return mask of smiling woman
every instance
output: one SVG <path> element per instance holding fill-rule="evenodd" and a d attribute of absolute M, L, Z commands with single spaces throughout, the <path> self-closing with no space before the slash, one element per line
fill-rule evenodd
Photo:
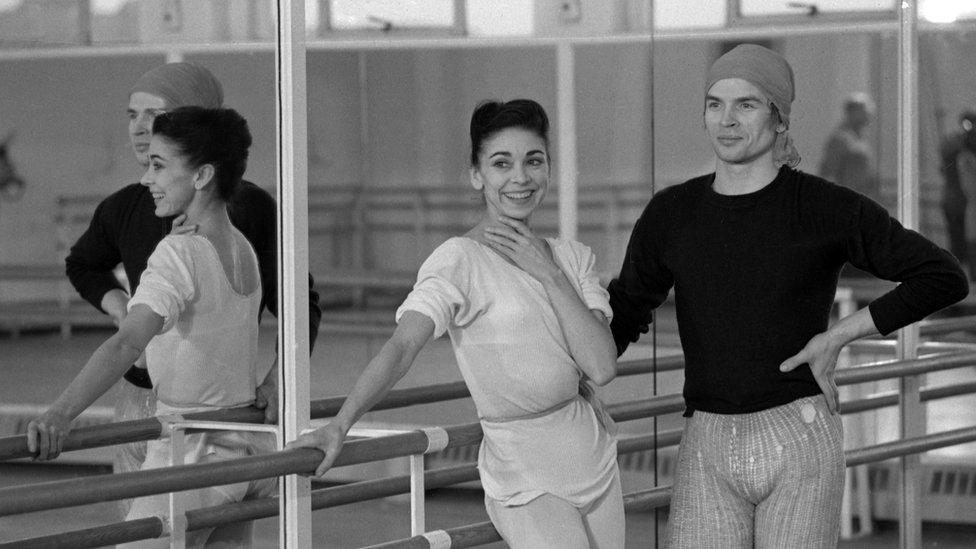
<path fill-rule="evenodd" d="M 244 235 L 231 222 L 227 202 L 241 182 L 252 140 L 246 121 L 234 110 L 183 107 L 155 116 L 147 151 L 150 164 L 142 181 L 152 195 L 156 217 L 185 216 L 180 230 L 162 239 L 151 255 L 116 333 L 103 343 L 51 408 L 28 424 L 28 447 L 41 460 L 52 459 L 60 453 L 72 420 L 109 389 L 143 352 L 156 397 L 156 415 L 167 415 L 250 406 L 257 398 L 258 315 L 261 305 L 261 281 L 256 253 Z M 183 463 L 205 463 L 272 451 L 272 441 L 255 433 L 229 432 L 188 434 Z M 253 482 L 184 492 L 187 510 L 269 495 L 274 489 L 274 478 Z M 237 525 L 188 534 L 188 547 L 221 542 L 236 546 L 248 545 L 250 525 Z M 165 514 L 168 505 L 167 495 L 136 498 L 126 520 Z M 172 450 L 169 439 L 149 441 L 142 470 L 168 466 Z M 167 540 L 156 540 L 167 547 Z"/>
<path fill-rule="evenodd" d="M 433 336 L 449 334 L 460 371 L 472 394 L 484 435 L 479 457 L 479 470 L 489 516 L 505 541 L 513 548 L 623 548 L 624 518 L 616 451 L 615 427 L 588 383 L 606 384 L 616 376 L 616 352 L 608 327 L 609 299 L 593 269 L 595 258 L 589 248 L 579 242 L 536 236 L 530 227 L 531 216 L 547 194 L 550 170 L 547 115 L 535 100 L 480 103 L 471 118 L 471 184 L 485 195 L 485 210 L 481 221 L 463 236 L 448 239 L 428 257 L 418 272 L 417 284 L 397 311 L 397 330 L 365 369 L 332 423 L 291 443 L 289 447 L 314 446 L 326 453 L 315 474 L 321 477 L 337 457 L 349 428 L 407 373 L 421 348 Z"/>
<path fill-rule="evenodd" d="M 472 163 L 470 174 L 472 186 L 483 193 L 487 206 L 487 217 L 494 218 L 507 217 L 527 221 L 529 216 L 542 201 L 548 190 L 551 167 L 549 159 L 548 122 L 540 106 L 537 111 L 529 101 L 513 100 L 513 107 L 526 107 L 528 114 L 522 123 L 498 130 L 494 128 L 507 123 L 503 114 L 493 112 L 489 103 L 476 110 L 472 124 Z"/>
<path fill-rule="evenodd" d="M 212 168 L 205 170 L 189 166 L 187 160 L 176 145 L 166 137 L 156 136 L 147 147 L 150 165 L 140 182 L 149 188 L 155 207 L 155 216 L 162 217 L 179 215 L 188 209 L 190 203 L 195 196 L 196 184 L 202 183 L 204 177 L 212 177 Z"/>

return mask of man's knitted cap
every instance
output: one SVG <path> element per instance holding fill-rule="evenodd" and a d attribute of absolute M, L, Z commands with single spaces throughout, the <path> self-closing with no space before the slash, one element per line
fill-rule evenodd
<path fill-rule="evenodd" d="M 166 103 L 166 108 L 174 108 L 186 106 L 195 106 L 209 108 L 220 108 L 223 103 L 223 91 L 220 83 L 209 70 L 199 65 L 187 62 L 176 62 L 158 66 L 142 75 L 131 89 L 129 93 L 144 92 L 162 98 Z"/>
<path fill-rule="evenodd" d="M 793 70 L 787 61 L 779 54 L 765 47 L 754 44 L 740 44 L 717 59 L 708 70 L 705 88 L 706 95 L 716 82 L 725 79 L 736 78 L 748 81 L 760 89 L 776 107 L 787 121 L 790 114 L 791 105 L 795 97 Z"/>

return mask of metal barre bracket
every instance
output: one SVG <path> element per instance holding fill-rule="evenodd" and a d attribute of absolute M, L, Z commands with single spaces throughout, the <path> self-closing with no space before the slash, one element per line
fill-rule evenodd
<path fill-rule="evenodd" d="M 449 442 L 449 436 L 446 430 L 441 427 L 429 427 L 429 428 L 420 429 L 426 436 L 428 440 L 428 446 L 424 453 L 427 454 L 444 450 L 447 446 Z"/>
<path fill-rule="evenodd" d="M 185 420 L 183 416 L 179 414 L 168 414 L 164 415 L 154 416 L 159 422 L 161 426 L 160 438 L 167 438 L 171 436 L 173 431 L 174 425 L 185 422 Z"/>
<path fill-rule="evenodd" d="M 155 516 L 161 521 L 162 525 L 160 534 L 157 539 L 171 537 L 175 529 L 178 529 L 185 532 L 188 524 L 186 516 L 182 515 L 175 517 L 171 520 L 170 515 L 165 514 Z"/>
<path fill-rule="evenodd" d="M 450 549 L 452 545 L 451 535 L 444 530 L 434 530 L 436 531 L 427 532 L 420 535 L 427 540 L 430 546 L 430 549 Z"/>

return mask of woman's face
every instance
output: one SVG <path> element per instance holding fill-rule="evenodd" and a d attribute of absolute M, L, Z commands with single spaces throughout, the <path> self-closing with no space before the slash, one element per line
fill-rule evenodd
<path fill-rule="evenodd" d="M 196 194 L 195 183 L 199 170 L 191 167 L 186 163 L 186 158 L 170 140 L 161 136 L 153 136 L 150 141 L 148 150 L 149 166 L 140 182 L 149 188 L 155 204 L 155 215 L 162 218 L 179 215 L 186 211 Z"/>
<path fill-rule="evenodd" d="M 541 203 L 548 189 L 550 169 L 549 159 L 545 141 L 533 132 L 520 128 L 507 128 L 493 135 L 482 143 L 478 166 L 471 168 L 471 181 L 473 186 L 484 193 L 489 216 L 494 218 L 502 215 L 516 219 L 525 220 Z"/>

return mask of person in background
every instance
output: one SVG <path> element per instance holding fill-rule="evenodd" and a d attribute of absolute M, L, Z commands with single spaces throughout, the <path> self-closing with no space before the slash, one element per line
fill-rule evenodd
<path fill-rule="evenodd" d="M 192 223 L 180 223 L 175 215 L 156 217 L 152 194 L 146 186 L 134 182 L 107 197 L 98 205 L 88 228 L 71 248 L 66 260 L 66 273 L 73 286 L 84 299 L 112 318 L 119 326 L 128 312 L 127 302 L 136 291 L 150 255 L 159 243 L 171 230 L 190 232 L 196 229 Z M 160 114 L 179 107 L 190 106 L 217 108 L 223 105 L 223 87 L 213 74 L 203 66 L 187 62 L 161 64 L 143 74 L 129 90 L 127 110 L 129 137 L 137 162 L 145 168 L 150 166 L 149 149 L 153 120 Z M 226 202 L 230 220 L 246 237 L 257 253 L 262 283 L 261 309 L 277 315 L 276 222 L 276 205 L 272 195 L 251 182 L 243 180 Z M 145 367 L 144 358 L 139 357 L 124 376 L 125 382 L 120 383 L 116 408 L 116 421 L 140 419 L 153 416 L 155 409 L 153 383 Z M 115 472 L 138 471 L 145 456 L 145 442 L 120 445 L 114 464 Z M 272 366 L 260 388 L 256 405 L 264 407 L 268 422 L 274 422 L 277 411 L 276 367 Z M 309 274 L 309 316 L 310 343 L 314 344 L 321 316 L 317 294 Z M 131 288 L 127 291 L 112 272 L 121 263 Z M 129 502 L 124 500 L 121 504 L 124 516 Z"/>
<path fill-rule="evenodd" d="M 976 275 L 976 259 L 971 249 L 971 242 L 976 238 L 973 234 L 976 230 L 976 220 L 969 209 L 969 204 L 976 204 L 976 112 L 966 111 L 960 115 L 958 128 L 944 137 L 940 146 L 940 170 L 944 179 L 944 183 L 941 206 L 945 219 L 950 250 L 968 271 L 970 276 Z"/>
<path fill-rule="evenodd" d="M 840 406 L 834 372 L 839 353 L 846 344 L 868 334 L 888 334 L 964 298 L 969 288 L 966 276 L 952 255 L 890 217 L 883 207 L 862 194 L 795 169 L 800 157 L 789 135 L 791 109 L 795 94 L 793 69 L 781 55 L 760 45 L 740 44 L 716 60 L 707 71 L 703 102 L 704 129 L 716 156 L 714 172 L 666 189 L 652 197 L 633 230 L 618 277 L 609 283 L 613 333 L 619 354 L 648 329 L 653 313 L 673 288 L 679 333 L 685 358 L 685 425 L 674 478 L 667 537 L 671 548 L 830 548 L 838 543 L 845 467 Z M 899 285 L 852 315 L 829 323 L 839 274 L 846 263 Z"/>
<path fill-rule="evenodd" d="M 856 92 L 847 97 L 844 102 L 844 118 L 840 125 L 833 131 L 825 144 L 819 172 L 820 177 L 856 191 L 878 202 L 882 202 L 881 193 L 873 144 L 867 133 L 867 128 L 873 120 L 875 112 L 874 103 L 867 94 Z"/>
<path fill-rule="evenodd" d="M 285 448 L 314 447 L 326 453 L 314 474 L 322 476 L 338 456 L 349 429 L 407 373 L 419 351 L 432 338 L 448 332 L 461 373 L 472 395 L 484 432 L 478 463 L 488 514 L 501 536 L 512 548 L 624 548 L 624 516 L 613 424 L 588 383 L 606 384 L 616 376 L 615 348 L 607 323 L 610 313 L 607 293 L 599 284 L 591 250 L 578 242 L 538 237 L 530 227 L 530 218 L 548 192 L 550 163 L 547 114 L 537 102 L 521 99 L 480 104 L 471 117 L 471 184 L 485 196 L 484 219 L 463 236 L 450 238 L 436 249 L 421 266 L 415 286 L 396 313 L 397 329 L 363 372 L 333 422 L 288 444 Z"/>
<path fill-rule="evenodd" d="M 99 347 L 68 387 L 44 413 L 27 424 L 27 447 L 41 460 L 53 459 L 60 453 L 72 420 L 108 390 L 143 352 L 157 397 L 156 415 L 166 416 L 250 406 L 257 398 L 258 319 L 262 298 L 261 277 L 255 249 L 230 220 L 228 203 L 241 183 L 252 139 L 246 121 L 234 110 L 184 107 L 156 116 L 148 151 L 150 165 L 141 182 L 151 198 L 158 219 L 182 215 L 197 229 L 191 233 L 166 235 L 155 248 L 115 333 Z M 229 431 L 210 431 L 186 434 L 184 464 L 213 462 L 274 451 L 274 442 L 267 434 Z M 275 494 L 275 478 L 180 492 L 184 506 L 190 510 Z M 218 546 L 244 547 L 250 544 L 251 523 L 187 531 L 187 547 Z M 136 498 L 125 520 L 167 515 L 168 494 Z M 169 466 L 172 449 L 170 438 L 149 441 L 142 470 Z M 169 540 L 164 538 L 135 543 L 136 547 L 169 547 Z"/>

